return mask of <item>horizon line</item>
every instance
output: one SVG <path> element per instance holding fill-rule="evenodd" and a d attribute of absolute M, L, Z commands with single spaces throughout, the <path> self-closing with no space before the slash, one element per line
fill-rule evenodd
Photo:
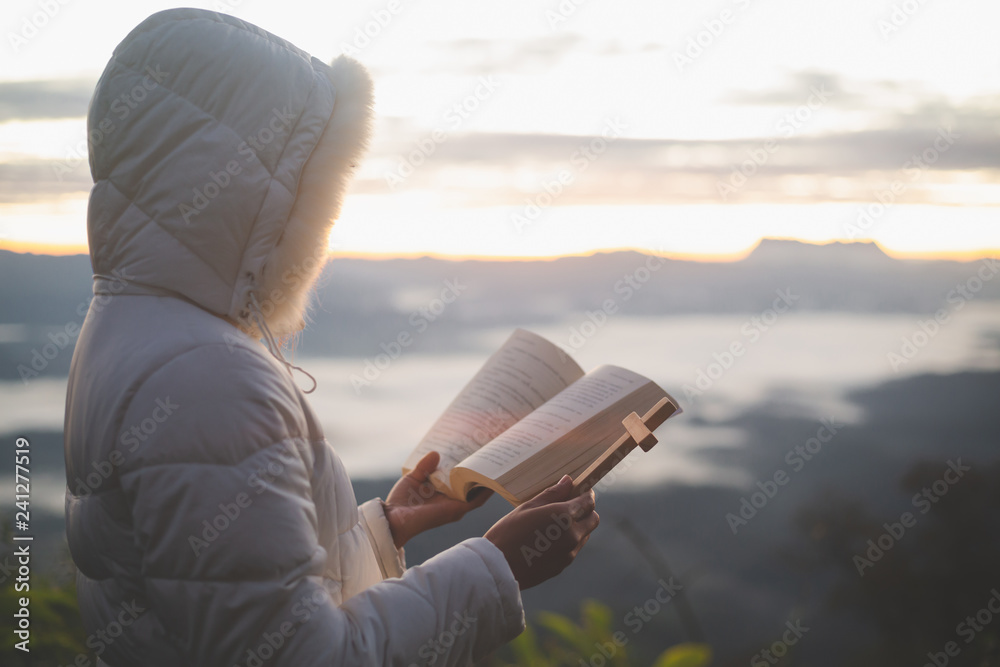
<path fill-rule="evenodd" d="M 837 239 L 826 241 L 813 241 L 795 237 L 769 236 L 760 239 L 743 250 L 729 253 L 655 252 L 645 248 L 629 247 L 603 248 L 583 252 L 552 255 L 512 255 L 454 254 L 423 251 L 409 252 L 377 252 L 328 250 L 328 259 L 342 258 L 381 261 L 400 259 L 430 259 L 445 261 L 522 262 L 531 261 L 553 261 L 558 259 L 574 257 L 587 257 L 625 252 L 634 252 L 662 257 L 669 260 L 708 263 L 733 263 L 746 259 L 766 241 L 793 242 L 811 246 L 844 245 L 871 245 L 893 260 L 973 262 L 978 260 L 1000 258 L 1000 248 L 987 248 L 976 250 L 944 251 L 920 251 L 906 252 L 888 249 L 874 239 Z M 14 241 L 0 241 L 0 249 L 17 254 L 43 256 L 64 256 L 89 255 L 89 246 L 82 244 L 51 244 Z"/>

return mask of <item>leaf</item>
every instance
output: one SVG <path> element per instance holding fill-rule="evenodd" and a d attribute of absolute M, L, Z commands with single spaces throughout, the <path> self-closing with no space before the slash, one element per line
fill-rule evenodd
<path fill-rule="evenodd" d="M 711 648 L 706 644 L 684 643 L 672 647 L 663 652 L 654 663 L 653 667 L 702 667 L 708 665 L 711 659 Z"/>
<path fill-rule="evenodd" d="M 530 625 L 527 625 L 525 630 L 517 637 L 508 644 L 514 655 L 517 665 L 527 666 L 548 664 L 541 651 L 538 644 L 536 634 Z"/>
<path fill-rule="evenodd" d="M 588 599 L 582 605 L 581 615 L 584 626 L 594 641 L 602 641 L 610 637 L 612 631 L 613 619 L 613 615 L 611 609 L 606 605 L 596 600 Z"/>
<path fill-rule="evenodd" d="M 584 630 L 567 617 L 551 612 L 539 612 L 537 618 L 540 625 L 568 643 L 582 654 L 587 656 L 593 649 L 592 642 Z"/>

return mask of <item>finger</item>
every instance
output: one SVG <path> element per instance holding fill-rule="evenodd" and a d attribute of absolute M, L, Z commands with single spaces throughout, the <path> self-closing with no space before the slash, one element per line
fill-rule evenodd
<path fill-rule="evenodd" d="M 596 501 L 593 493 L 589 492 L 565 502 L 565 511 L 575 520 L 580 520 L 593 512 L 596 505 Z"/>
<path fill-rule="evenodd" d="M 472 509 L 480 507 L 494 494 L 494 491 L 485 487 L 479 487 L 473 491 L 468 500 L 469 509 Z"/>
<path fill-rule="evenodd" d="M 529 507 L 537 507 L 568 499 L 572 493 L 572 478 L 568 475 L 564 475 L 556 484 L 547 488 L 525 504 Z"/>
<path fill-rule="evenodd" d="M 588 533 L 582 537 L 576 547 L 569 554 L 572 559 L 575 559 L 590 538 L 590 534 Z"/>
<path fill-rule="evenodd" d="M 417 482 L 424 482 L 428 478 L 430 474 L 434 472 L 438 465 L 440 460 L 440 454 L 436 451 L 431 451 L 419 460 L 416 467 L 407 475 Z"/>
<path fill-rule="evenodd" d="M 600 522 L 599 514 L 595 511 L 594 511 L 578 522 L 578 523 L 585 532 L 587 536 L 596 529 Z"/>

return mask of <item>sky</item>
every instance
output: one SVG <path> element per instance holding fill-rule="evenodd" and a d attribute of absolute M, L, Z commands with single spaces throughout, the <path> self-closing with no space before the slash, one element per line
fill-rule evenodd
<path fill-rule="evenodd" d="M 335 253 L 372 256 L 545 257 L 629 248 L 704 260 L 741 258 L 766 236 L 816 242 L 874 240 L 893 256 L 975 258 L 1000 253 L 1000 96 L 998 90 L 1000 5 L 993 0 L 840 0 L 718 0 L 704 1 L 513 0 L 490 3 L 406 1 L 340 2 L 214 0 L 194 5 L 240 16 L 327 60 L 346 52 L 370 67 L 376 85 L 377 134 L 329 242 Z M 0 248 L 45 253 L 86 252 L 86 203 L 91 181 L 86 158 L 86 107 L 94 85 L 116 44 L 145 16 L 175 4 L 148 1 L 6 0 L 0 25 Z"/>

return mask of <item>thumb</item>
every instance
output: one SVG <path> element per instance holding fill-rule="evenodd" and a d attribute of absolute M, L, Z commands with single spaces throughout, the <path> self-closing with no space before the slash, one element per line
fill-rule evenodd
<path fill-rule="evenodd" d="M 440 460 L 440 454 L 436 451 L 431 451 L 419 460 L 416 466 L 408 475 L 413 480 L 421 483 L 426 481 L 430 474 L 434 472 L 438 465 Z"/>
<path fill-rule="evenodd" d="M 569 499 L 572 494 L 572 478 L 568 475 L 564 475 L 557 483 L 549 487 L 530 500 L 526 505 L 533 507 L 543 506 L 551 503 L 563 501 Z"/>

